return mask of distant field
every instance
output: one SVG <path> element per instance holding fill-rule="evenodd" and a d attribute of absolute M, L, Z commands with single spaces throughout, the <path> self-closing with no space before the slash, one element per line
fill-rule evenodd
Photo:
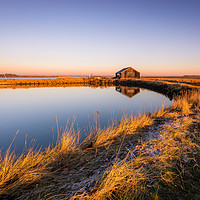
<path fill-rule="evenodd" d="M 99 78 L 57 78 L 33 79 L 0 79 L 0 88 L 23 88 L 42 87 L 56 87 L 77 86 L 98 86 L 113 85 L 116 79 L 108 78 L 103 78 L 97 77 Z M 169 85 L 173 84 L 183 86 L 195 87 L 199 88 L 200 86 L 200 79 L 198 78 L 180 78 L 174 77 L 176 78 L 166 77 L 149 77 L 143 78 L 139 79 L 121 79 L 118 81 L 125 81 L 125 85 L 127 80 L 128 81 L 127 83 L 131 81 L 138 81 L 136 82 L 147 81 L 165 83 Z"/>
<path fill-rule="evenodd" d="M 200 86 L 200 78 L 196 78 L 197 77 L 193 78 L 142 78 L 143 80 L 147 80 L 156 81 L 163 82 L 174 83 L 185 84 L 197 86 Z"/>

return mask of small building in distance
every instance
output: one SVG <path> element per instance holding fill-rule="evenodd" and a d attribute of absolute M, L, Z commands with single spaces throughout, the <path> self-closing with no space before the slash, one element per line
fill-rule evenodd
<path fill-rule="evenodd" d="M 131 67 L 127 67 L 120 70 L 121 71 L 116 72 L 116 78 L 123 79 L 127 79 L 140 78 L 140 72 L 137 71 Z"/>

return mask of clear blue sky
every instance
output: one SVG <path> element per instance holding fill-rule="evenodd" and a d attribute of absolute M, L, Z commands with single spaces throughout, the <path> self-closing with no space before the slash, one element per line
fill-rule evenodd
<path fill-rule="evenodd" d="M 127 66 L 133 66 L 144 75 L 171 75 L 200 74 L 200 0 L 0 0 L 0 73 L 33 74 L 41 75 L 66 74 L 81 74 L 112 75 L 121 68 Z"/>

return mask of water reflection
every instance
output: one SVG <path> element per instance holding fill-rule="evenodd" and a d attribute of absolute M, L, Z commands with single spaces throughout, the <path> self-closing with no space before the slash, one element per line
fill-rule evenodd
<path fill-rule="evenodd" d="M 140 93 L 140 88 L 134 87 L 120 86 L 118 86 L 115 88 L 116 90 L 117 91 L 130 98 L 131 98 L 137 94 Z"/>
<path fill-rule="evenodd" d="M 96 120 L 95 116 L 97 115 L 98 119 L 98 127 L 104 128 L 114 121 L 120 122 L 121 119 L 125 114 L 127 117 L 131 115 L 136 116 L 140 114 L 157 110 L 161 108 L 163 104 L 167 107 L 172 103 L 164 96 L 154 92 L 133 87 L 109 87 L 105 88 L 83 87 L 54 87 L 50 88 L 11 89 L 0 89 L 0 101 L 1 105 L 0 116 L 0 151 L 3 147 L 4 150 L 8 148 L 16 133 L 19 129 L 19 133 L 14 141 L 13 146 L 17 152 L 21 152 L 24 147 L 24 141 L 27 134 L 27 145 L 33 140 L 36 140 L 36 145 L 45 147 L 56 141 L 57 129 L 56 117 L 58 122 L 58 127 L 65 127 L 68 120 L 70 120 L 68 125 L 70 125 L 74 116 L 76 119 L 74 127 L 75 130 L 81 130 L 80 140 L 83 140 L 90 132 L 90 127 L 94 125 L 95 128 L 96 124 Z"/>

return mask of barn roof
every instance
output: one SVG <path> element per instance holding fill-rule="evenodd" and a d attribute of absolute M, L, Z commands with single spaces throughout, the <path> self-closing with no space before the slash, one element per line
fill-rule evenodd
<path fill-rule="evenodd" d="M 129 68 L 131 68 L 135 71 L 139 73 L 139 72 L 131 67 L 128 67 L 124 68 L 117 72 L 115 73 L 120 73 L 128 69 Z"/>
<path fill-rule="evenodd" d="M 127 68 L 124 68 L 117 72 L 115 73 L 120 73 L 124 71 L 130 67 L 125 67 Z"/>

